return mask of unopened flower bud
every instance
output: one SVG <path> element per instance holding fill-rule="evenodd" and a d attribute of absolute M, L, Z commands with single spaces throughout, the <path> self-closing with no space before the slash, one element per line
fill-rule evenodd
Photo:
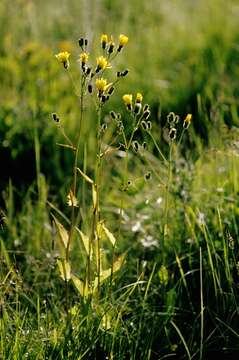
<path fill-rule="evenodd" d="M 82 48 L 84 44 L 84 39 L 82 38 L 81 37 L 78 41 L 80 47 Z"/>
<path fill-rule="evenodd" d="M 169 134 L 169 136 L 172 141 L 176 139 L 176 134 L 177 132 L 175 128 L 171 128 Z"/>
<path fill-rule="evenodd" d="M 111 110 L 110 115 L 112 119 L 116 119 L 116 117 L 117 117 L 115 112 L 113 110 L 112 112 Z"/>
<path fill-rule="evenodd" d="M 146 131 L 148 128 L 147 127 L 147 123 L 143 120 L 141 123 L 142 128 Z"/>
<path fill-rule="evenodd" d="M 143 118 L 147 120 L 150 116 L 150 114 L 151 114 L 149 110 L 145 110 L 147 111 L 144 111 L 143 116 Z"/>
<path fill-rule="evenodd" d="M 139 148 L 139 143 L 137 141 L 133 141 L 132 146 L 135 152 L 138 152 Z"/>
<path fill-rule="evenodd" d="M 92 84 L 89 84 L 88 87 L 88 92 L 91 94 L 93 90 L 93 88 Z"/>

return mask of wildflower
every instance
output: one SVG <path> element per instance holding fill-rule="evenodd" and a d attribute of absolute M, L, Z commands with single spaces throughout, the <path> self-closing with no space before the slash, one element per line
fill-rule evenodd
<path fill-rule="evenodd" d="M 137 93 L 136 98 L 136 103 L 142 103 L 143 97 L 141 93 Z"/>
<path fill-rule="evenodd" d="M 128 43 L 128 37 L 122 34 L 120 34 L 119 39 L 119 45 L 117 51 L 120 52 L 123 47 Z"/>
<path fill-rule="evenodd" d="M 132 98 L 133 98 L 132 94 L 124 94 L 126 95 L 122 95 L 124 96 L 122 97 L 125 104 L 128 109 L 128 110 L 132 110 Z"/>
<path fill-rule="evenodd" d="M 192 118 L 192 114 L 187 114 L 186 118 L 184 120 L 183 124 L 183 128 L 187 129 L 189 126 L 191 122 Z"/>
<path fill-rule="evenodd" d="M 95 83 L 96 87 L 99 91 L 99 94 L 101 94 L 111 86 L 111 82 L 110 84 L 107 84 L 107 80 L 103 78 L 98 78 L 100 79 L 96 79 Z"/>
<path fill-rule="evenodd" d="M 87 62 L 89 58 L 89 54 L 85 52 L 84 51 L 81 55 L 80 53 L 80 61 L 82 65 L 83 68 Z"/>
<path fill-rule="evenodd" d="M 101 37 L 101 45 L 103 49 L 105 49 L 108 42 L 108 36 L 106 34 L 102 34 Z"/>
<path fill-rule="evenodd" d="M 61 52 L 55 55 L 58 61 L 63 64 L 64 68 L 67 69 L 68 69 L 70 64 L 69 65 L 69 61 L 70 53 L 69 53 L 66 51 L 62 52 Z"/>
<path fill-rule="evenodd" d="M 100 72 L 98 71 L 103 70 L 110 67 L 108 62 L 106 58 L 102 56 L 101 56 L 96 59 L 97 65 L 96 72 Z"/>

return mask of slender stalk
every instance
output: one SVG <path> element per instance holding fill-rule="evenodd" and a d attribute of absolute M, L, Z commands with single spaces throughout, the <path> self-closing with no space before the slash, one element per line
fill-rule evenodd
<path fill-rule="evenodd" d="M 81 83 L 80 104 L 80 118 L 79 129 L 76 148 L 75 153 L 73 169 L 73 179 L 72 188 L 73 200 L 76 196 L 77 176 L 77 169 L 79 150 L 80 146 L 81 134 L 81 128 L 83 119 L 84 103 L 84 96 L 85 78 L 83 75 L 81 78 Z M 75 222 L 75 206 L 72 206 L 71 215 L 71 222 L 69 234 L 69 239 L 67 244 L 66 253 L 66 261 L 69 261 L 69 257 L 70 247 L 72 240 L 74 230 Z"/>
<path fill-rule="evenodd" d="M 163 229 L 162 246 L 162 250 L 163 262 L 164 264 L 165 252 L 165 240 L 167 235 L 168 229 L 168 220 L 169 202 L 169 195 L 171 180 L 171 172 L 172 154 L 172 142 L 170 143 L 169 160 L 168 171 L 166 188 L 165 191 L 165 198 L 164 217 Z"/>
<path fill-rule="evenodd" d="M 202 250 L 200 246 L 200 308 L 201 306 L 200 317 L 201 328 L 200 335 L 200 355 L 199 359 L 202 360 L 203 358 L 203 347 L 204 329 L 204 311 L 203 294 L 203 282 L 202 265 Z"/>

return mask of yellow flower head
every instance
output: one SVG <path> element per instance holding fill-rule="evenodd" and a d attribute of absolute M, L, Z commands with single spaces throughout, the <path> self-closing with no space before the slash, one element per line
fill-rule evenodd
<path fill-rule="evenodd" d="M 126 105 L 128 106 L 129 104 L 129 106 L 132 105 L 132 101 L 133 97 L 132 94 L 124 94 L 126 95 L 122 95 L 124 96 L 122 97 L 125 104 Z"/>
<path fill-rule="evenodd" d="M 81 55 L 80 53 L 80 61 L 83 65 L 86 64 L 89 58 L 89 54 L 85 52 L 84 51 Z"/>
<path fill-rule="evenodd" d="M 136 98 L 136 103 L 142 103 L 143 97 L 144 96 L 140 93 L 137 93 Z"/>
<path fill-rule="evenodd" d="M 96 79 L 95 84 L 96 84 L 96 88 L 101 92 L 105 91 L 108 87 L 110 84 L 107 85 L 107 80 L 103 78 L 98 78 L 100 79 Z"/>
<path fill-rule="evenodd" d="M 122 34 L 120 34 L 119 37 L 119 47 L 121 47 L 121 48 L 125 46 L 128 42 L 128 37 Z"/>
<path fill-rule="evenodd" d="M 103 49 L 105 49 L 108 42 L 108 35 L 104 34 L 102 34 L 101 37 L 101 44 Z"/>
<path fill-rule="evenodd" d="M 106 58 L 102 56 L 101 56 L 96 59 L 97 65 L 97 71 L 104 70 L 105 68 L 109 68 L 110 67 L 108 62 Z"/>
<path fill-rule="evenodd" d="M 187 114 L 186 118 L 185 118 L 183 123 L 183 127 L 187 129 L 189 126 L 191 122 L 192 118 L 192 114 Z"/>
<path fill-rule="evenodd" d="M 55 55 L 58 61 L 63 64 L 63 65 L 66 70 L 69 66 L 69 61 L 70 53 L 66 51 L 62 52 L 61 52 Z"/>

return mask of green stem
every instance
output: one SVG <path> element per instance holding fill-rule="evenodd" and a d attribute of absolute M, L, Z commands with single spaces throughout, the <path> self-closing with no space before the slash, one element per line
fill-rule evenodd
<path fill-rule="evenodd" d="M 165 239 L 167 235 L 168 231 L 168 220 L 169 202 L 169 195 L 171 180 L 171 174 L 172 156 L 172 143 L 170 143 L 169 160 L 168 173 L 167 177 L 167 181 L 165 194 L 165 198 L 164 217 L 163 229 L 162 246 L 162 250 L 163 262 L 164 264 L 165 252 Z"/>

